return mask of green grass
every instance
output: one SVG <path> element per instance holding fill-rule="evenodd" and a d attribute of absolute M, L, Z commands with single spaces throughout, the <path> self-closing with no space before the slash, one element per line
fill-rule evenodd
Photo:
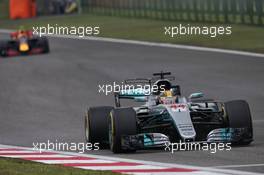
<path fill-rule="evenodd" d="M 221 36 L 214 38 L 208 36 L 198 35 L 179 36 L 171 38 L 164 34 L 164 26 L 176 26 L 180 24 L 189 24 L 192 26 L 218 26 L 224 24 L 216 24 L 210 23 L 206 24 L 198 23 L 191 23 L 172 21 L 166 21 L 146 19 L 139 19 L 120 17 L 103 16 L 93 15 L 74 15 L 72 16 L 61 16 L 43 17 L 32 19 L 10 21 L 12 20 L 1 20 L 0 27 L 1 28 L 17 29 L 20 24 L 30 29 L 33 26 L 45 26 L 49 23 L 54 25 L 56 24 L 64 26 L 100 26 L 100 36 L 105 37 L 118 38 L 136 40 L 159 42 L 179 44 L 202 46 L 217 48 L 231 49 L 264 53 L 264 44 L 263 40 L 264 36 L 264 32 L 263 27 L 230 24 L 232 27 L 232 35 L 225 36 Z"/>
<path fill-rule="evenodd" d="M 18 159 L 4 158 L 0 158 L 0 175 L 117 175 L 120 173 L 113 173 L 109 171 L 99 171 L 85 170 L 68 167 L 64 167 L 59 165 L 50 165 L 32 162 L 30 161 L 26 161 Z"/>

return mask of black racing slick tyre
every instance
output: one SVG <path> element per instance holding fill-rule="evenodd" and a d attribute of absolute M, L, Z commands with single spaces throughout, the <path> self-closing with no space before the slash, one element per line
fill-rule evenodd
<path fill-rule="evenodd" d="M 93 107 L 89 108 L 87 112 L 85 114 L 85 137 L 86 141 L 92 143 L 92 144 L 99 143 L 100 148 L 110 147 L 109 146 L 109 140 L 108 127 L 110 111 L 114 108 L 113 107 L 107 106 L 103 106 L 101 107 Z"/>
<path fill-rule="evenodd" d="M 110 148 L 113 153 L 119 153 L 132 152 L 136 150 L 126 150 L 122 148 L 122 143 L 121 145 L 122 140 L 122 136 L 127 135 L 136 135 L 137 133 L 137 126 L 136 113 L 134 109 L 132 108 L 115 108 L 117 109 L 113 109 L 110 114 L 109 131 L 109 136 Z"/>
<path fill-rule="evenodd" d="M 50 51 L 48 39 L 45 37 L 41 37 L 40 39 L 39 37 L 39 42 L 40 46 L 43 50 L 42 54 L 43 53 L 49 53 Z"/>
<path fill-rule="evenodd" d="M 225 103 L 225 111 L 228 119 L 229 127 L 232 128 L 245 128 L 246 130 L 246 132 L 239 141 L 237 141 L 233 144 L 240 145 L 246 145 L 250 144 L 253 140 L 253 130 L 251 114 L 249 106 L 247 102 L 243 100 L 233 100 L 235 101 L 230 101 Z"/>
<path fill-rule="evenodd" d="M 5 42 L 0 42 L 0 56 L 5 57 L 7 56 L 7 43 Z"/>

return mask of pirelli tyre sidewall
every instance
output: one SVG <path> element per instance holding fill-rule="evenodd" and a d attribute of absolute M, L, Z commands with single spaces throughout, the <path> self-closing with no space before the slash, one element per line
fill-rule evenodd
<path fill-rule="evenodd" d="M 50 52 L 49 43 L 47 37 L 41 36 L 43 37 L 36 37 L 32 39 L 29 40 L 29 41 L 31 48 L 40 48 L 42 49 L 42 53 L 48 53 Z"/>
<path fill-rule="evenodd" d="M 134 109 L 132 108 L 115 108 L 117 109 L 113 109 L 110 114 L 109 127 L 109 136 L 110 148 L 113 153 L 117 153 L 132 152 L 136 150 L 124 150 L 121 143 L 123 134 L 124 135 L 136 135 L 137 133 L 137 126 L 136 113 Z"/>
<path fill-rule="evenodd" d="M 49 53 L 50 51 L 48 39 L 46 37 L 42 37 L 41 40 L 42 45 L 43 49 L 43 53 Z"/>
<path fill-rule="evenodd" d="M 230 128 L 247 128 L 247 133 L 242 137 L 240 141 L 232 143 L 238 145 L 246 145 L 250 144 L 253 140 L 253 132 L 252 119 L 250 110 L 249 106 L 247 102 L 243 100 L 232 100 L 234 101 L 229 101 L 224 103 L 225 108 L 225 112 L 227 116 L 228 122 Z"/>
<path fill-rule="evenodd" d="M 7 44 L 9 43 L 5 42 L 0 42 L 0 56 L 5 57 L 7 56 Z"/>
<path fill-rule="evenodd" d="M 110 106 L 103 106 L 101 107 L 93 107 L 89 108 L 85 114 L 85 126 L 84 124 L 85 130 L 85 137 L 86 141 L 94 144 L 95 143 L 99 143 L 99 147 L 102 148 L 110 147 L 109 146 L 109 142 L 108 137 L 109 139 L 108 129 L 109 117 L 110 111 L 114 108 Z"/>

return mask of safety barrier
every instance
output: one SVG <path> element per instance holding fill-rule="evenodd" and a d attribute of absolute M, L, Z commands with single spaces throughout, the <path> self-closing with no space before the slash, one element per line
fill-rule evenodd
<path fill-rule="evenodd" d="M 121 16 L 144 18 L 148 18 L 164 20 L 173 20 L 183 21 L 204 22 L 229 23 L 264 25 L 264 0 L 82 0 L 82 4 L 83 12 L 102 15 Z"/>

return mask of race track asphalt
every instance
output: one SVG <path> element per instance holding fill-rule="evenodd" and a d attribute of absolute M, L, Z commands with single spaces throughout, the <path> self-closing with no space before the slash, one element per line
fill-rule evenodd
<path fill-rule="evenodd" d="M 212 97 L 224 101 L 234 99 L 246 99 L 250 105 L 253 119 L 255 141 L 250 146 L 242 147 L 233 147 L 231 151 L 219 151 L 214 154 L 204 151 L 180 151 L 173 154 L 162 150 L 146 151 L 139 151 L 134 154 L 122 154 L 114 155 L 109 150 L 91 151 L 86 153 L 161 162 L 203 166 L 209 167 L 214 166 L 247 165 L 229 168 L 264 173 L 264 62 L 264 58 L 260 58 L 220 53 L 137 45 L 131 44 L 123 44 L 107 42 L 56 38 L 50 38 L 51 53 L 44 55 L 14 57 L 6 59 L 0 59 L 0 143 L 2 144 L 32 147 L 33 142 L 47 142 L 47 140 L 55 142 L 84 142 L 84 111 L 88 106 L 107 105 L 113 105 L 114 100 L 111 95 L 106 96 L 98 93 L 98 85 L 121 81 L 127 78 L 144 77 L 150 77 L 152 73 L 163 70 L 172 72 L 176 77 L 176 83 L 181 85 L 183 92 L 187 97 L 191 92 L 200 91 L 206 93 L 208 97 Z M 0 34 L 0 38 L 7 38 L 7 35 Z"/>

